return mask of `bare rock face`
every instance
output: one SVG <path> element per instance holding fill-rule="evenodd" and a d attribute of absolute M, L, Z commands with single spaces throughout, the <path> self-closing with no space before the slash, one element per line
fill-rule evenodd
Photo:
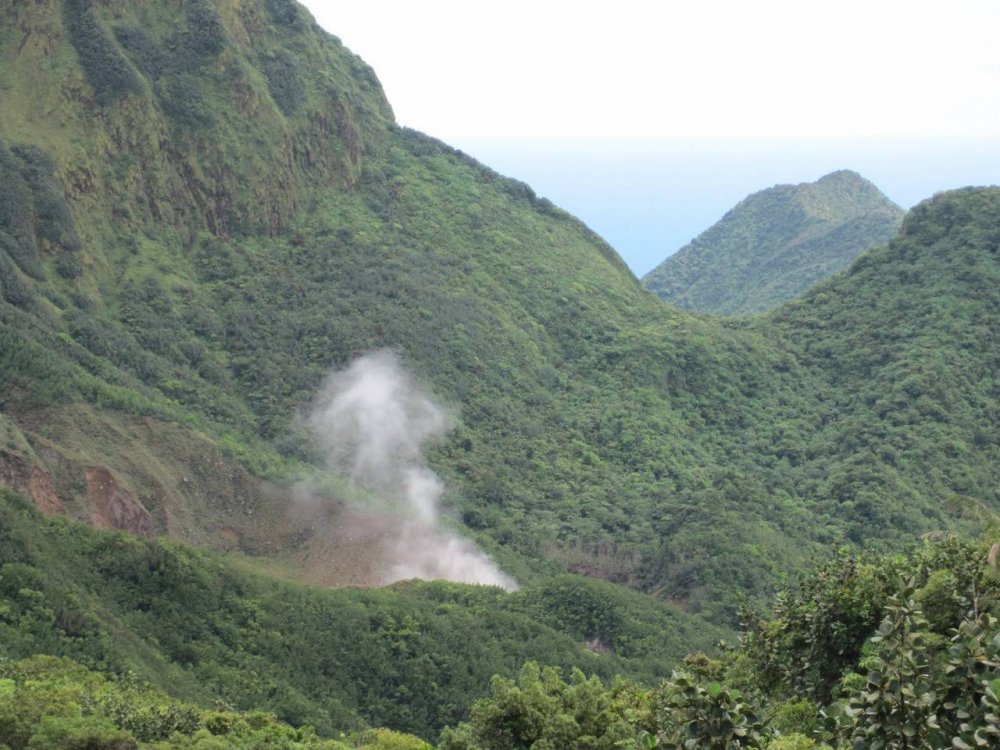
<path fill-rule="evenodd" d="M 150 514 L 135 498 L 132 493 L 120 486 L 109 469 L 102 466 L 85 468 L 86 493 L 90 507 L 90 522 L 98 528 L 123 530 L 137 535 L 151 536 L 153 532 L 153 522 Z"/>
<path fill-rule="evenodd" d="M 47 515 L 57 515 L 65 512 L 65 505 L 56 493 L 49 472 L 37 465 L 32 468 L 28 486 L 28 493 L 35 503 L 39 510 Z"/>
<path fill-rule="evenodd" d="M 48 515 L 55 515 L 65 512 L 65 505 L 55 492 L 50 473 L 41 465 L 32 463 L 18 454 L 0 450 L 0 484 L 31 497 L 40 511 Z"/>

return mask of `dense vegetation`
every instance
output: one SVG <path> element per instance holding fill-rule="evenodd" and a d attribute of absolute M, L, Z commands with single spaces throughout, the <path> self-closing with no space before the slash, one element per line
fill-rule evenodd
<path fill-rule="evenodd" d="M 384 729 L 364 730 L 334 739 L 320 738 L 312 727 L 290 727 L 263 711 L 239 712 L 223 708 L 207 709 L 175 699 L 138 681 L 129 672 L 110 679 L 87 669 L 69 659 L 41 656 L 14 661 L 0 659 L 0 741 L 12 750 L 44 750 L 80 748 L 91 750 L 187 749 L 202 750 L 223 750 L 227 748 L 279 748 L 283 750 L 429 750 L 431 746 L 418 738 Z"/>
<path fill-rule="evenodd" d="M 440 746 L 449 750 L 522 750 L 548 748 L 682 748 L 692 750 L 850 748 L 934 749 L 995 747 L 1000 739 L 1000 600 L 1000 574 L 996 562 L 998 546 L 965 542 L 948 536 L 894 556 L 856 555 L 845 551 L 802 576 L 798 585 L 779 597 L 772 613 L 763 618 L 748 609 L 740 642 L 724 650 L 718 660 L 693 652 L 670 678 L 651 690 L 622 679 L 609 685 L 576 671 L 568 682 L 555 670 L 527 664 L 516 680 L 494 677 L 491 695 L 473 705 L 470 721 L 444 733 Z"/>
<path fill-rule="evenodd" d="M 433 738 L 440 723 L 467 718 L 441 734 L 444 750 L 671 748 L 806 750 L 821 747 L 952 748 L 993 747 L 1000 735 L 999 545 L 941 536 L 896 554 L 854 553 L 845 548 L 806 572 L 763 613 L 744 608 L 741 638 L 713 657 L 694 651 L 665 679 L 630 679 L 626 661 L 596 654 L 582 660 L 568 640 L 523 616 L 551 592 L 533 592 L 523 597 L 438 583 L 367 592 L 307 590 L 239 571 L 216 557 L 165 542 L 147 542 L 59 520 L 42 521 L 27 501 L 3 493 L 0 587 L 0 741 L 12 748 L 199 748 L 236 747 L 416 749 L 427 746 L 415 737 L 364 728 L 365 720 L 402 725 Z M 481 694 L 487 671 L 467 672 L 470 666 L 503 669 L 467 713 L 462 698 Z M 593 597 L 593 621 L 615 620 L 605 599 Z M 581 665 L 571 670 L 518 661 L 533 655 L 543 662 Z M 17 658 L 32 650 L 67 656 Z M 488 606 L 504 596 L 506 616 Z M 995 539 L 998 526 L 993 516 L 985 540 Z M 567 628 L 589 632 L 570 615 Z"/>
<path fill-rule="evenodd" d="M 40 653 L 70 658 L 88 668 L 115 675 L 132 674 L 182 699 L 210 707 L 217 701 L 240 710 L 265 709 L 293 725 L 309 724 L 325 736 L 373 725 L 405 730 L 430 738 L 442 727 L 465 717 L 470 696 L 482 695 L 492 674 L 513 675 L 527 658 L 565 667 L 578 666 L 606 677 L 622 672 L 651 683 L 661 678 L 692 643 L 707 649 L 723 633 L 646 597 L 600 582 L 567 575 L 511 594 L 492 588 L 416 582 L 383 589 L 325 590 L 284 582 L 247 570 L 244 564 L 163 539 L 141 539 L 118 532 L 101 532 L 61 518 L 43 519 L 30 502 L 0 489 L 0 658 L 21 659 Z"/>
<path fill-rule="evenodd" d="M 70 522 L 42 519 L 17 499 L 2 496 L 0 654 L 15 661 L 49 653 L 81 682 L 131 672 L 201 711 L 219 699 L 235 710 L 261 709 L 326 736 L 372 723 L 433 737 L 444 724 L 460 724 L 494 672 L 510 681 L 525 660 L 637 680 L 615 704 L 646 717 L 640 700 L 688 647 L 707 648 L 748 603 L 759 607 L 829 545 L 902 547 L 925 532 L 976 530 L 1000 503 L 1000 445 L 997 441 L 1000 190 L 978 189 L 942 194 L 912 210 L 898 236 L 839 276 L 765 316 L 727 322 L 671 308 L 646 292 L 601 238 L 521 184 L 422 134 L 397 127 L 372 71 L 289 0 L 130 2 L 0 3 L 0 479 L 47 511 L 140 535 L 96 534 Z M 316 591 L 292 580 L 344 584 L 339 572 L 363 562 L 337 556 L 336 532 L 357 491 L 328 467 L 302 419 L 327 373 L 379 348 L 391 348 L 451 412 L 451 432 L 430 449 L 429 462 L 445 481 L 450 526 L 473 538 L 523 585 L 516 594 L 437 583 L 399 585 L 387 590 Z M 542 667 L 524 680 L 545 683 L 545 700 L 588 701 L 606 689 L 583 677 L 561 687 Z M 747 703 L 726 688 L 675 684 L 692 701 Z M 672 728 L 652 716 L 642 742 L 675 742 Z M 134 730 L 72 699 L 111 734 Z M 849 632 L 857 646 L 877 624 L 867 619 Z M 486 742 L 472 730 L 455 729 L 451 742 Z M 182 545 L 181 541 L 235 553 L 230 559 Z M 296 502 L 305 484 L 313 490 L 308 513 Z M 841 173 L 824 181 L 829 187 L 857 180 Z M 207 729 L 203 715 L 185 737 Z"/>
<path fill-rule="evenodd" d="M 724 315 L 740 315 L 772 309 L 849 266 L 858 255 L 889 240 L 898 230 L 904 212 L 861 175 L 842 169 L 811 183 L 775 186 L 749 196 L 727 213 L 722 219 L 643 277 L 643 284 L 665 301 L 693 310 Z"/>

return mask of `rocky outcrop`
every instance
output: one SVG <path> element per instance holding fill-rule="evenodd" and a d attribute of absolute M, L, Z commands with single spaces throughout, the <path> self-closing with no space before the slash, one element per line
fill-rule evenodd
<path fill-rule="evenodd" d="M 35 503 L 38 509 L 49 516 L 65 512 L 65 505 L 56 493 L 48 470 L 16 453 L 0 451 L 0 484 L 30 497 Z"/>
<path fill-rule="evenodd" d="M 101 466 L 85 468 L 86 494 L 89 502 L 91 523 L 98 528 L 123 530 L 138 535 L 149 536 L 153 535 L 153 522 L 150 514 L 135 498 L 131 492 L 120 486 L 114 476 L 108 468 Z"/>

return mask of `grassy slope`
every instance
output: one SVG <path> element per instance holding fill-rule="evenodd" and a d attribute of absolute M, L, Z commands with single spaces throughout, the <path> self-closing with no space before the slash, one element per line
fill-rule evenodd
<path fill-rule="evenodd" d="M 846 268 L 860 253 L 887 242 L 898 229 L 904 212 L 883 195 L 874 185 L 853 172 L 844 170 L 828 175 L 813 183 L 776 186 L 749 196 L 688 245 L 676 252 L 643 278 L 644 285 L 666 301 L 688 309 L 724 315 L 741 315 L 770 309 L 802 293 L 806 289 Z"/>

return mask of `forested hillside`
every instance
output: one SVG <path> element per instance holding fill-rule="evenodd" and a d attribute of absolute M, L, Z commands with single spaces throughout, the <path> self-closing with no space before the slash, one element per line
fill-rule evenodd
<path fill-rule="evenodd" d="M 432 738 L 441 727 L 464 719 L 471 697 L 482 693 L 494 673 L 513 675 L 528 658 L 563 667 L 580 667 L 608 679 L 622 673 L 652 683 L 668 675 L 673 664 L 692 646 L 709 649 L 724 632 L 652 599 L 602 582 L 562 575 L 509 595 L 496 588 L 413 582 L 388 588 L 327 590 L 280 581 L 260 574 L 244 560 L 225 558 L 166 540 L 136 538 L 119 532 L 96 531 L 60 518 L 43 519 L 30 503 L 0 490 L 0 655 L 15 660 L 41 653 L 66 658 L 112 675 L 130 674 L 140 684 L 150 683 L 180 699 L 210 707 L 218 701 L 240 710 L 265 709 L 296 725 L 308 724 L 325 736 L 372 726 L 391 726 Z"/>
<path fill-rule="evenodd" d="M 997 355 L 1000 348 L 995 325 L 1000 308 L 996 285 L 1000 279 L 1000 190 L 993 188 L 946 192 L 912 209 L 900 233 L 889 245 L 862 256 L 844 275 L 816 288 L 754 326 L 780 334 L 801 364 L 820 379 L 834 400 L 819 410 L 812 432 L 789 438 L 792 452 L 807 457 L 819 482 L 814 494 L 827 499 L 824 512 L 852 519 L 853 537 L 864 538 L 865 528 L 908 527 L 917 509 L 922 513 L 952 514 L 978 515 L 977 505 L 997 508 L 996 482 L 973 467 L 986 467 L 1000 458 L 997 427 Z"/>
<path fill-rule="evenodd" d="M 762 605 L 798 571 L 832 546 L 901 548 L 925 532 L 977 531 L 998 505 L 997 327 L 1000 190 L 984 188 L 942 194 L 912 210 L 897 237 L 838 276 L 765 316 L 728 322 L 669 307 L 643 289 L 609 246 L 577 220 L 513 181 L 428 136 L 398 127 L 373 72 L 290 0 L 43 0 L 30 4 L 0 0 L 0 483 L 46 514 L 78 519 L 109 533 L 43 518 L 5 493 L 0 657 L 54 654 L 106 674 L 131 670 L 177 698 L 205 707 L 218 698 L 234 709 L 263 708 L 331 734 L 370 723 L 434 738 L 444 725 L 460 723 L 494 671 L 511 678 L 525 659 L 655 683 L 683 653 L 737 627 L 741 604 Z M 335 371 L 388 349 L 443 416 L 410 466 L 441 478 L 442 529 L 477 543 L 522 589 L 512 593 L 440 583 L 330 592 L 302 585 L 370 585 L 369 544 L 398 509 L 343 470 L 311 420 Z M 352 644 L 353 653 L 321 658 L 324 637 Z"/>
<path fill-rule="evenodd" d="M 0 630 L 7 654 L 44 652 L 24 659 L 0 658 L 0 737 L 12 748 L 93 748 L 97 750 L 252 747 L 340 750 L 429 750 L 419 738 L 364 726 L 372 721 L 410 729 L 432 739 L 444 722 L 438 745 L 444 750 L 502 750 L 546 747 L 641 748 L 761 748 L 797 750 L 825 747 L 992 747 L 1000 733 L 996 712 L 1000 691 L 997 543 L 965 542 L 947 534 L 893 555 L 841 551 L 808 569 L 764 612 L 743 607 L 740 640 L 718 646 L 713 656 L 693 650 L 669 676 L 632 671 L 656 662 L 583 653 L 571 637 L 595 626 L 637 654 L 674 634 L 695 647 L 704 640 L 661 619 L 638 641 L 626 636 L 639 612 L 605 586 L 565 580 L 521 596 L 443 583 L 410 584 L 379 591 L 323 591 L 267 580 L 210 554 L 40 516 L 29 502 L 0 491 Z M 483 674 L 496 668 L 488 694 L 468 705 L 483 689 Z M 559 612 L 564 633 L 537 621 Z M 994 515 L 984 525 L 987 540 L 996 538 L 999 526 Z"/>
<path fill-rule="evenodd" d="M 740 202 L 718 222 L 643 277 L 643 284 L 665 301 L 691 310 L 726 315 L 741 315 L 771 309 L 846 268 L 860 253 L 886 243 L 898 229 L 904 212 L 879 191 L 877 187 L 853 171 L 843 170 L 826 175 L 812 184 L 778 185 L 755 193 Z"/>
<path fill-rule="evenodd" d="M 777 599 L 772 616 L 747 610 L 740 643 L 724 647 L 719 659 L 693 652 L 670 678 L 651 690 L 622 679 L 608 685 L 577 672 L 567 681 L 555 670 L 528 663 L 516 680 L 494 678 L 490 696 L 474 703 L 469 721 L 444 733 L 440 747 L 446 750 L 499 750 L 546 747 L 643 748 L 809 750 L 860 748 L 930 749 L 995 747 L 1000 737 L 1000 680 L 996 558 L 998 546 L 965 542 L 949 537 L 922 544 L 904 554 L 853 556 L 846 551 L 806 572 L 796 585 Z"/>

